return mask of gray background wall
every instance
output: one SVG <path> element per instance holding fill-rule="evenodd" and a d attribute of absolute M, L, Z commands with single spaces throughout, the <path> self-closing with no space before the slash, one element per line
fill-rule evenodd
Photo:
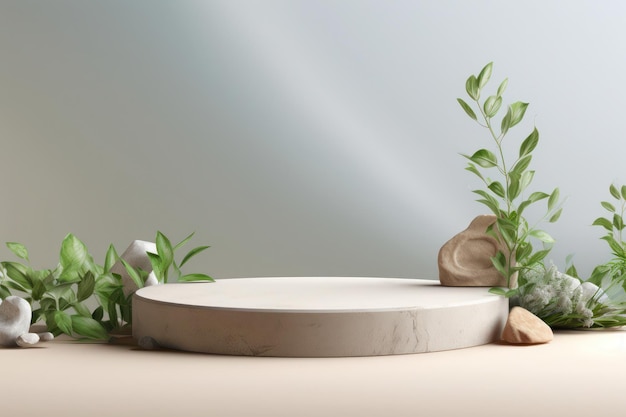
<path fill-rule="evenodd" d="M 561 267 L 570 252 L 583 274 L 609 257 L 599 229 L 589 226 L 603 212 L 599 205 L 612 181 L 625 182 L 626 6 L 621 1 L 277 1 L 165 1 L 1 0 L 0 7 L 0 175 L 1 203 L 0 240 L 26 243 L 36 267 L 53 266 L 64 234 L 74 232 L 101 262 L 109 242 L 121 251 L 134 239 L 152 240 L 158 229 L 177 240 L 196 230 L 196 242 L 213 246 L 189 268 L 221 277 L 300 275 L 372 276 L 437 278 L 436 255 L 440 246 L 484 210 L 470 191 L 478 186 L 459 154 L 492 145 L 484 132 L 463 114 L 455 99 L 464 96 L 465 78 L 494 60 L 493 84 L 510 77 L 505 100 L 531 102 L 525 122 L 510 133 L 513 143 L 525 137 L 536 123 L 542 137 L 532 166 L 537 170 L 533 189 L 548 191 L 557 185 L 568 199 L 560 222 L 546 228 L 558 241 L 551 258 Z M 2 259 L 12 257 L 7 249 L 0 248 Z"/>

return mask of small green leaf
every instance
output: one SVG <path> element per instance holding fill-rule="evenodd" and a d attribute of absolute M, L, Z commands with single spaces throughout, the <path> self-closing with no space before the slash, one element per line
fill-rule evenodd
<path fill-rule="evenodd" d="M 109 337 L 107 332 L 101 324 L 97 321 L 90 317 L 86 317 L 81 315 L 71 315 L 71 324 L 74 332 L 78 335 L 92 339 L 101 340 L 107 340 Z"/>
<path fill-rule="evenodd" d="M 490 78 L 492 73 L 493 62 L 489 62 L 481 71 L 477 79 L 478 84 L 478 88 L 481 89 L 486 85 Z"/>
<path fill-rule="evenodd" d="M 111 244 L 108 249 L 105 258 L 104 269 L 104 273 L 106 273 L 110 272 L 111 267 L 116 263 L 119 258 L 119 256 L 115 249 L 113 245 Z"/>
<path fill-rule="evenodd" d="M 467 79 L 466 84 L 466 91 L 470 97 L 474 100 L 478 100 L 480 96 L 480 92 L 477 78 L 473 75 L 472 75 Z"/>
<path fill-rule="evenodd" d="M 86 247 L 77 237 L 72 234 L 68 234 L 63 240 L 61 249 L 60 258 L 61 265 L 65 270 L 70 268 L 75 269 L 79 268 L 88 260 L 88 253 Z"/>
<path fill-rule="evenodd" d="M 560 193 L 558 188 L 555 188 L 548 200 L 548 211 L 552 211 L 555 208 L 559 201 Z"/>
<path fill-rule="evenodd" d="M 173 250 L 175 251 L 182 247 L 183 246 L 188 242 L 190 241 L 193 236 L 194 236 L 195 232 L 193 232 L 185 238 L 180 242 L 174 246 Z"/>
<path fill-rule="evenodd" d="M 520 192 L 523 192 L 531 183 L 534 177 L 535 171 L 527 171 L 523 172 L 520 178 Z"/>
<path fill-rule="evenodd" d="M 464 168 L 468 171 L 473 173 L 477 176 L 482 180 L 484 181 L 485 180 L 481 173 L 478 170 L 474 164 L 470 162 L 466 168 Z"/>
<path fill-rule="evenodd" d="M 572 264 L 566 269 L 565 273 L 570 276 L 577 278 L 579 278 L 579 275 L 577 270 L 575 266 Z"/>
<path fill-rule="evenodd" d="M 530 164 L 532 157 L 532 155 L 528 154 L 518 160 L 514 166 L 511 171 L 520 175 L 527 169 Z"/>
<path fill-rule="evenodd" d="M 193 273 L 195 274 L 187 274 L 180 277 L 178 279 L 179 282 L 186 282 L 201 281 L 205 281 L 214 282 L 214 279 L 209 276 L 205 274 Z"/>
<path fill-rule="evenodd" d="M 549 249 L 545 249 L 536 252 L 531 255 L 527 262 L 528 265 L 533 265 L 539 263 L 549 254 L 550 250 Z"/>
<path fill-rule="evenodd" d="M 541 192 L 534 192 L 525 200 L 521 202 L 518 208 L 518 214 L 521 215 L 526 208 L 527 207 L 532 204 L 536 202 L 549 197 L 549 194 L 548 194 Z M 529 172 L 533 172 L 531 171 L 526 171 Z"/>
<path fill-rule="evenodd" d="M 504 261 L 503 257 L 499 256 L 502 253 L 500 252 L 495 256 L 490 258 L 492 262 L 493 265 L 500 274 L 506 277 L 507 273 L 504 265 Z"/>
<path fill-rule="evenodd" d="M 469 159 L 473 162 L 484 168 L 489 168 L 497 166 L 497 159 L 495 155 L 490 151 L 486 149 L 480 149 L 474 153 L 471 157 L 464 155 L 465 157 Z"/>
<path fill-rule="evenodd" d="M 624 224 L 623 220 L 621 216 L 617 214 L 614 214 L 613 219 L 613 226 L 618 230 L 623 230 L 624 228 Z"/>
<path fill-rule="evenodd" d="M 501 210 L 500 209 L 498 201 L 492 196 L 483 190 L 474 190 L 473 192 L 482 196 L 484 198 L 476 200 L 489 208 L 496 216 L 500 215 Z"/>
<path fill-rule="evenodd" d="M 623 185 L 621 188 L 621 193 L 622 199 L 626 200 L 626 185 Z"/>
<path fill-rule="evenodd" d="M 610 212 L 614 213 L 616 209 L 615 208 L 610 202 L 602 201 L 601 203 L 602 207 L 603 207 Z"/>
<path fill-rule="evenodd" d="M 498 215 L 500 214 L 500 208 L 499 210 L 498 204 L 491 200 L 485 199 L 478 199 L 476 201 L 488 207 L 493 213 L 493 214 Z"/>
<path fill-rule="evenodd" d="M 156 241 L 157 251 L 162 263 L 164 268 L 169 267 L 173 261 L 174 257 L 174 250 L 171 244 L 169 239 L 162 233 L 159 231 L 157 232 Z"/>
<path fill-rule="evenodd" d="M 520 193 L 520 177 L 517 175 L 510 175 L 510 180 L 508 188 L 508 199 L 511 201 L 515 200 L 519 195 Z"/>
<path fill-rule="evenodd" d="M 76 302 L 72 304 L 72 306 L 76 312 L 80 315 L 87 317 L 91 317 L 91 313 L 89 310 L 83 303 L 79 302 Z"/>
<path fill-rule="evenodd" d="M 4 261 L 2 264 L 6 271 L 6 275 L 12 280 L 27 290 L 31 290 L 33 286 L 33 281 L 30 276 L 30 273 L 32 273 L 32 269 L 26 266 L 16 262 Z"/>
<path fill-rule="evenodd" d="M 7 281 L 6 284 L 7 287 L 12 289 L 18 291 L 25 293 L 28 293 L 29 291 L 21 285 L 14 281 Z"/>
<path fill-rule="evenodd" d="M 502 103 L 502 98 L 500 97 L 494 96 L 490 96 L 485 102 L 483 107 L 484 109 L 485 115 L 490 118 L 495 116 L 500 108 Z"/>
<path fill-rule="evenodd" d="M 613 229 L 613 225 L 611 221 L 605 218 L 600 217 L 595 220 L 592 224 L 592 225 L 596 226 L 600 226 L 609 231 L 610 233 Z"/>
<path fill-rule="evenodd" d="M 506 298 L 511 298 L 518 295 L 519 290 L 518 288 L 514 288 L 508 290 L 505 295 Z"/>
<path fill-rule="evenodd" d="M 125 268 L 129 276 L 138 288 L 142 288 L 144 285 L 144 283 L 139 273 L 128 262 L 122 258 L 120 258 L 120 260 Z"/>
<path fill-rule="evenodd" d="M 42 280 L 39 280 L 35 281 L 33 286 L 32 293 L 33 300 L 38 301 L 41 299 L 44 294 L 46 290 L 45 284 L 44 284 Z"/>
<path fill-rule="evenodd" d="M 543 199 L 550 197 L 550 195 L 546 193 L 542 192 L 534 192 L 529 196 L 528 200 L 534 203 Z"/>
<path fill-rule="evenodd" d="M 78 283 L 77 288 L 77 300 L 80 302 L 85 300 L 93 294 L 95 286 L 95 278 L 92 272 L 88 271 L 82 278 L 82 280 Z"/>
<path fill-rule="evenodd" d="M 601 238 L 601 239 L 605 240 L 608 244 L 611 249 L 612 249 L 613 253 L 616 257 L 622 257 L 626 254 L 625 253 L 623 246 L 613 238 L 610 236 L 605 236 Z"/>
<path fill-rule="evenodd" d="M 529 103 L 524 103 L 519 101 L 510 105 L 511 115 L 509 128 L 514 126 L 518 124 L 523 118 Z"/>
<path fill-rule="evenodd" d="M 6 242 L 6 246 L 18 257 L 25 260 L 29 261 L 29 256 L 27 248 L 23 245 L 19 243 L 15 242 Z"/>
<path fill-rule="evenodd" d="M 611 184 L 609 189 L 610 193 L 614 198 L 619 200 L 621 196 L 620 192 L 619 191 L 615 185 Z"/>
<path fill-rule="evenodd" d="M 505 242 L 507 247 L 511 248 L 517 240 L 518 225 L 513 222 L 502 217 L 499 217 L 496 221 L 497 227 L 500 234 L 503 238 Z"/>
<path fill-rule="evenodd" d="M 535 149 L 538 143 L 539 135 L 538 129 L 534 128 L 533 132 L 523 141 L 520 147 L 519 156 L 520 158 L 529 154 Z"/>
<path fill-rule="evenodd" d="M 507 291 L 503 288 L 499 287 L 493 287 L 488 290 L 489 293 L 502 296 L 505 296 L 506 292 Z"/>
<path fill-rule="evenodd" d="M 72 324 L 72 318 L 66 313 L 62 311 L 55 311 L 53 316 L 54 322 L 59 329 L 64 333 L 68 335 L 72 336 L 73 331 Z"/>
<path fill-rule="evenodd" d="M 104 310 L 103 306 L 98 306 L 93 312 L 91 316 L 92 316 L 93 319 L 99 322 L 100 321 L 101 321 L 104 315 Z"/>
<path fill-rule="evenodd" d="M 524 244 L 519 246 L 515 252 L 515 259 L 519 262 L 521 262 L 531 255 L 532 251 L 532 246 L 529 244 Z"/>
<path fill-rule="evenodd" d="M 512 115 L 511 114 L 511 110 L 510 105 L 506 113 L 501 122 L 501 133 L 503 137 L 508 131 L 511 126 L 511 119 Z"/>
<path fill-rule="evenodd" d="M 504 198 L 505 194 L 505 191 L 503 186 L 500 182 L 496 181 L 492 181 L 488 186 L 489 189 L 495 194 L 499 197 Z"/>
<path fill-rule="evenodd" d="M 162 261 L 158 254 L 150 253 L 148 252 L 147 254 L 149 258 L 155 275 L 160 283 L 164 283 L 164 269 Z"/>
<path fill-rule="evenodd" d="M 554 243 L 554 239 L 546 232 L 542 230 L 532 230 L 528 233 L 532 236 L 538 239 L 543 242 L 548 243 Z"/>
<path fill-rule="evenodd" d="M 4 299 L 12 295 L 10 290 L 7 286 L 0 284 L 0 299 Z"/>
<path fill-rule="evenodd" d="M 562 208 L 560 208 L 549 218 L 549 222 L 552 223 L 557 222 L 560 217 L 562 213 Z"/>
<path fill-rule="evenodd" d="M 458 102 L 469 117 L 475 120 L 477 120 L 477 117 L 475 113 L 469 105 L 463 100 L 459 98 L 457 98 L 457 100 Z"/>
<path fill-rule="evenodd" d="M 502 95 L 506 89 L 506 88 L 508 84 L 508 77 L 501 82 L 501 83 L 498 88 L 497 93 L 498 96 L 502 96 Z"/>

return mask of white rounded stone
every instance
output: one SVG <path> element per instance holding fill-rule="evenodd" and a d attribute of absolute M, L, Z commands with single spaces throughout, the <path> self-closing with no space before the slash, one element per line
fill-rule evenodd
<path fill-rule="evenodd" d="M 39 332 L 38 335 L 40 339 L 41 342 L 45 342 L 54 340 L 54 335 L 50 332 Z"/>
<path fill-rule="evenodd" d="M 146 287 L 137 291 L 133 300 L 133 335 L 138 341 L 150 337 L 161 347 L 199 352 L 238 355 L 307 357 L 363 356 L 420 353 L 476 346 L 498 340 L 508 315 L 508 299 L 490 294 L 485 288 L 443 287 L 438 281 L 409 279 L 325 277 L 246 278 L 221 280 L 214 283 L 181 283 Z"/>
<path fill-rule="evenodd" d="M 31 347 L 35 345 L 40 341 L 40 337 L 38 334 L 34 333 L 27 333 L 20 335 L 16 340 L 16 344 L 21 347 Z"/>
<path fill-rule="evenodd" d="M 23 298 L 16 296 L 10 296 L 0 301 L 0 346 L 15 346 L 18 337 L 28 332 L 32 315 L 31 305 Z"/>

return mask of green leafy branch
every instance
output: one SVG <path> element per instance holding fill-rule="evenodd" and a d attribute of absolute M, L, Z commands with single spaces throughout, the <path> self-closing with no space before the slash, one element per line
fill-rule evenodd
<path fill-rule="evenodd" d="M 505 157 L 503 142 L 510 129 L 521 122 L 529 104 L 518 101 L 510 104 L 501 120 L 498 132 L 494 126 L 494 120 L 502 106 L 503 100 L 502 96 L 508 84 L 508 79 L 504 79 L 499 85 L 495 94 L 489 96 L 481 103 L 481 94 L 491 78 L 493 63 L 488 63 L 477 76 L 471 75 L 466 82 L 466 91 L 474 107 L 459 97 L 458 102 L 467 115 L 488 131 L 495 145 L 495 152 L 482 148 L 470 155 L 462 155 L 469 161 L 466 169 L 478 177 L 485 184 L 485 189 L 473 190 L 480 197 L 476 200 L 488 207 L 496 216 L 496 223 L 487 230 L 505 246 L 507 251 L 499 251 L 492 259 L 493 265 L 505 278 L 508 287 L 513 287 L 517 272 L 533 264 L 541 263 L 548 254 L 554 241 L 548 233 L 536 227 L 542 221 L 556 222 L 562 211 L 558 187 L 550 193 L 537 191 L 530 193 L 526 198 L 524 193 L 533 181 L 535 171 L 529 169 L 533 153 L 539 141 L 539 131 L 535 128 L 522 142 L 517 156 L 512 163 L 508 163 Z M 547 212 L 536 224 L 530 225 L 524 216 L 527 208 L 542 200 L 547 200 Z M 531 243 L 531 237 L 543 242 L 543 249 L 535 251 Z M 487 176 L 488 172 L 495 172 L 499 178 L 495 180 Z"/>

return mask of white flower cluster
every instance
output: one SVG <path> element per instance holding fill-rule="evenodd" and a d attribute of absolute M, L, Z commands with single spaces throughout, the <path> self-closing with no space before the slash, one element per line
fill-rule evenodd
<path fill-rule="evenodd" d="M 592 283 L 583 281 L 558 271 L 554 265 L 547 269 L 539 268 L 527 271 L 524 275 L 524 284 L 520 286 L 518 296 L 520 305 L 546 321 L 558 321 L 558 317 L 567 317 L 574 318 L 580 321 L 581 327 L 592 327 L 594 323 L 594 316 L 593 309 L 596 304 L 604 301 L 608 298 L 599 287 Z"/>

